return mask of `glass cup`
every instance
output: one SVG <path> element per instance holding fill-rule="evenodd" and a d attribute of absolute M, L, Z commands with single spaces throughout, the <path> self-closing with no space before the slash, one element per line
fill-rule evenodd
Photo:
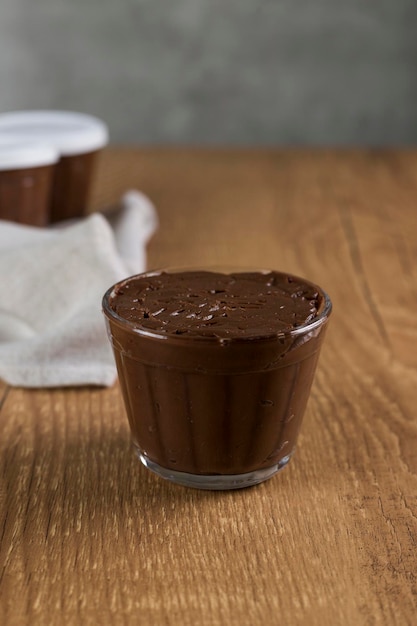
<path fill-rule="evenodd" d="M 313 284 L 322 301 L 317 316 L 311 321 L 293 329 L 262 338 L 239 338 L 225 339 L 178 334 L 169 335 L 137 326 L 117 314 L 111 306 L 115 293 L 132 278 L 110 288 L 103 297 L 103 307 L 109 338 L 112 345 L 134 445 L 143 464 L 161 477 L 186 486 L 204 489 L 235 489 L 254 485 L 269 478 L 286 466 L 293 454 L 331 310 L 331 300 L 322 289 Z M 149 272 L 141 276 L 152 276 L 160 272 Z M 243 270 L 235 269 L 224 273 L 230 273 Z M 302 278 L 304 284 L 313 285 Z"/>

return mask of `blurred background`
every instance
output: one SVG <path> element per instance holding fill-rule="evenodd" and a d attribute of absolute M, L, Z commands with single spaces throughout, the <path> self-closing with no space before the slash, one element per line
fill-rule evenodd
<path fill-rule="evenodd" d="M 417 0 L 0 0 L 0 111 L 33 108 L 64 108 L 99 115 L 110 125 L 112 143 L 223 145 L 411 145 L 417 143 Z"/>

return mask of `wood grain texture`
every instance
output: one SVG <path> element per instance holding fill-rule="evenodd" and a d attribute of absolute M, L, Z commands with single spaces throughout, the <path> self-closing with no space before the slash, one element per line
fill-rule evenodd
<path fill-rule="evenodd" d="M 136 187 L 149 194 L 159 211 L 160 227 L 149 247 L 149 266 L 234 264 L 285 269 L 319 282 L 332 296 L 334 311 L 295 456 L 284 473 L 255 488 L 230 493 L 200 492 L 165 483 L 143 468 L 131 452 L 128 428 L 118 386 L 108 389 L 25 390 L 1 388 L 0 445 L 0 624 L 216 625 L 388 626 L 416 624 L 417 606 L 417 349 L 417 151 L 228 151 L 111 149 L 103 155 L 90 209 L 114 203 L 127 188 Z"/>

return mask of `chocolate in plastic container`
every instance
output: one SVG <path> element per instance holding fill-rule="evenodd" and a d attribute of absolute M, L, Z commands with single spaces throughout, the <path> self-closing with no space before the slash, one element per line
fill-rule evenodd
<path fill-rule="evenodd" d="M 52 146 L 28 140 L 12 140 L 8 137 L 2 138 L 0 133 L 0 219 L 12 221 L 23 224 L 35 226 L 46 226 L 50 220 L 50 201 L 52 189 L 54 167 L 58 159 L 58 153 Z"/>
<path fill-rule="evenodd" d="M 0 114 L 0 138 L 13 140 L 42 142 L 53 147 L 58 152 L 59 156 L 54 172 L 53 183 L 49 213 L 51 222 L 55 222 L 75 218 L 84 215 L 86 209 L 98 153 L 108 142 L 108 130 L 106 124 L 96 117 L 76 112 L 45 110 L 43 111 L 19 111 Z"/>

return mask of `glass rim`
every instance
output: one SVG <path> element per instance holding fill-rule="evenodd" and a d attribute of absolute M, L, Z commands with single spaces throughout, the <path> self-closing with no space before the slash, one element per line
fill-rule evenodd
<path fill-rule="evenodd" d="M 190 342 L 223 343 L 248 343 L 254 340 L 261 341 L 268 341 L 286 338 L 295 338 L 313 331 L 323 325 L 329 317 L 332 310 L 332 302 L 328 294 L 316 283 L 292 273 L 270 269 L 258 268 L 213 266 L 197 267 L 168 267 L 151 270 L 132 275 L 118 281 L 106 290 L 102 299 L 102 310 L 106 317 L 121 326 L 130 330 L 138 335 L 158 340 L 173 340 L 183 343 Z M 263 335 L 252 335 L 240 337 L 225 337 L 184 334 L 176 335 L 139 326 L 137 322 L 133 322 L 118 315 L 110 306 L 110 298 L 118 287 L 136 278 L 157 276 L 163 273 L 188 272 L 194 271 L 221 272 L 225 274 L 250 272 L 267 273 L 273 272 L 297 279 L 315 288 L 323 298 L 323 305 L 321 310 L 315 318 L 301 325 L 291 329 L 282 330 Z"/>

